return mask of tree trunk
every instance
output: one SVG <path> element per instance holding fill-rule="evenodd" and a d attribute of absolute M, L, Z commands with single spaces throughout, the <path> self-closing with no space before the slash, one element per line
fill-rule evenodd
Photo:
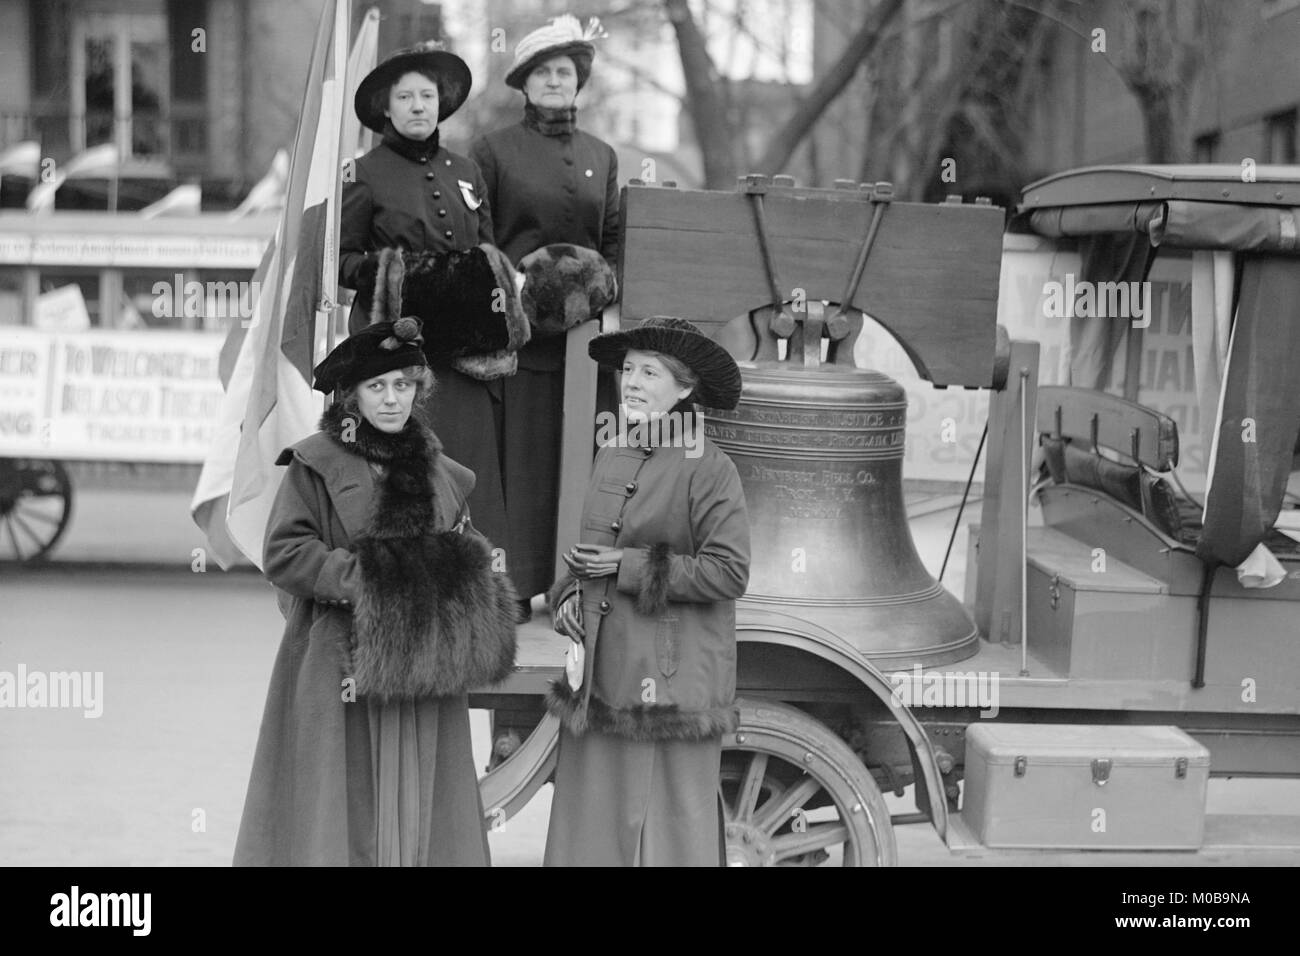
<path fill-rule="evenodd" d="M 705 41 L 689 8 L 688 0 L 663 0 L 665 12 L 675 32 L 686 85 L 687 103 L 696 139 L 702 154 L 705 189 L 731 189 L 735 184 L 737 172 L 728 112 L 720 89 L 721 81 L 710 59 Z"/>

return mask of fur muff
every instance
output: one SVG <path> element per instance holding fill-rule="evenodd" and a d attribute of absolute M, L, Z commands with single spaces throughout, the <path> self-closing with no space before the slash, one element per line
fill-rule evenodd
<path fill-rule="evenodd" d="M 670 550 L 667 544 L 655 544 L 649 550 L 636 600 L 636 609 L 640 614 L 658 617 L 666 610 L 670 568 Z"/>
<path fill-rule="evenodd" d="M 355 679 L 358 694 L 382 699 L 447 696 L 503 679 L 513 668 L 516 645 L 515 592 L 506 574 L 493 572 L 488 545 L 478 537 L 438 529 L 434 482 L 439 448 L 436 438 L 413 418 L 399 434 L 385 434 L 336 404 L 324 413 L 320 426 L 342 448 L 386 467 L 367 534 L 355 543 L 362 585 L 353 616 L 353 639 L 347 673 Z"/>
<path fill-rule="evenodd" d="M 603 257 L 594 250 L 566 243 L 548 245 L 531 253 L 520 261 L 519 268 L 526 276 L 521 295 L 522 309 L 539 336 L 557 335 L 600 314 L 603 309 L 617 297 L 617 284 L 613 271 Z"/>
<path fill-rule="evenodd" d="M 494 378 L 514 372 L 513 353 L 529 341 L 531 333 L 519 301 L 519 294 L 508 259 L 494 246 L 485 243 L 472 249 L 441 252 L 408 252 L 390 249 L 380 250 L 370 321 L 395 321 L 405 313 L 421 320 L 426 356 L 453 360 L 465 372 L 479 378 Z"/>
<path fill-rule="evenodd" d="M 615 708 L 583 690 L 573 691 L 564 679 L 551 683 L 546 702 L 548 711 L 557 717 L 571 733 L 580 736 L 589 731 L 610 734 L 638 742 L 665 740 L 700 741 L 717 737 L 735 730 L 739 722 L 739 712 L 733 704 L 699 710 L 684 711 L 673 705 L 649 705 L 632 708 Z"/>

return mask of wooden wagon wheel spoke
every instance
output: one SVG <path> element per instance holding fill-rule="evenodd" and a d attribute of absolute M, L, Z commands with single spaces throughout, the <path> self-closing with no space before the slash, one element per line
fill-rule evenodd
<path fill-rule="evenodd" d="M 797 832 L 783 835 L 772 840 L 770 846 L 777 862 L 828 848 L 846 842 L 849 837 L 848 827 L 841 823 L 811 824 L 805 832 Z"/>
<path fill-rule="evenodd" d="M 60 515 L 52 515 L 43 511 L 35 510 L 28 510 L 24 512 L 24 516 L 29 519 L 36 519 L 56 526 L 60 524 L 62 519 Z"/>
<path fill-rule="evenodd" d="M 12 515 L 5 515 L 5 522 L 14 555 L 20 561 L 25 560 L 27 556 L 24 553 L 17 534 L 14 529 L 14 525 Z"/>
<path fill-rule="evenodd" d="M 70 523 L 72 508 L 72 482 L 62 463 L 55 461 L 12 459 L 0 459 L 0 509 L 8 535 L 8 546 L 0 549 L 0 555 L 22 562 L 39 560 L 47 555 L 61 538 Z"/>
<path fill-rule="evenodd" d="M 768 800 L 755 815 L 752 822 L 755 827 L 770 836 L 782 825 L 787 822 L 795 809 L 803 807 L 812 797 L 822 789 L 821 784 L 815 779 L 807 776 L 796 784 L 788 788 L 782 793 Z"/>
<path fill-rule="evenodd" d="M 750 761 L 738 792 L 732 816 L 732 820 L 751 821 L 758 803 L 767 767 L 768 757 L 763 753 L 754 753 Z"/>
<path fill-rule="evenodd" d="M 19 525 L 27 536 L 39 547 L 42 542 L 41 538 L 23 519 L 16 511 L 10 515 L 11 519 Z"/>
<path fill-rule="evenodd" d="M 872 776 L 856 754 L 836 733 L 812 716 L 784 702 L 738 699 L 740 719 L 737 731 L 724 736 L 721 782 L 724 808 L 731 814 L 724 823 L 728 866 L 817 865 L 826 861 L 847 866 L 894 865 L 897 854 L 888 808 Z M 799 809 L 832 810 L 837 817 L 813 822 Z"/>

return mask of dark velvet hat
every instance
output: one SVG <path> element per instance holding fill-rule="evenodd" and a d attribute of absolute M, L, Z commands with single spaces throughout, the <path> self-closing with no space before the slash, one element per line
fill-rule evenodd
<path fill-rule="evenodd" d="M 672 356 L 691 368 L 699 378 L 699 383 L 689 400 L 710 408 L 734 409 L 739 402 L 742 385 L 741 373 L 733 357 L 692 323 L 682 318 L 652 315 L 632 329 L 598 336 L 589 343 L 589 355 L 600 364 L 619 370 L 627 352 L 631 350 L 655 352 Z"/>
<path fill-rule="evenodd" d="M 397 51 L 373 69 L 359 84 L 354 97 L 354 111 L 363 124 L 374 131 L 382 133 L 387 119 L 380 104 L 376 103 L 376 94 L 388 88 L 408 72 L 416 72 L 437 77 L 439 89 L 439 122 L 446 119 L 464 103 L 472 84 L 472 75 L 464 60 L 452 53 L 441 49 L 439 44 L 429 41 L 422 44 Z"/>
<path fill-rule="evenodd" d="M 313 388 L 326 394 L 399 368 L 428 365 L 421 347 L 420 323 L 412 317 L 403 317 L 394 322 L 375 323 L 357 331 L 338 344 L 314 370 L 315 381 Z"/>

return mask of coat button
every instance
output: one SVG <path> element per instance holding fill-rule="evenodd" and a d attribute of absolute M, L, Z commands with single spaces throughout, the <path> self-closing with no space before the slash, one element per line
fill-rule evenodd
<path fill-rule="evenodd" d="M 449 240 L 453 238 L 454 234 L 452 230 L 444 230 L 444 237 Z"/>
<path fill-rule="evenodd" d="M 585 176 L 588 178 L 592 178 L 594 174 L 592 169 L 585 169 Z"/>
<path fill-rule="evenodd" d="M 425 164 L 429 162 L 428 157 L 422 157 L 419 157 L 419 162 L 423 164 Z"/>
<path fill-rule="evenodd" d="M 445 165 L 447 166 L 451 166 L 452 165 L 452 161 L 450 159 L 446 159 L 445 161 Z"/>
<path fill-rule="evenodd" d="M 602 600 L 600 603 L 599 608 L 602 613 L 608 613 L 611 607 L 609 600 Z"/>
<path fill-rule="evenodd" d="M 636 481 L 630 481 L 625 486 L 625 491 L 627 496 L 630 497 L 635 494 L 638 486 Z"/>
<path fill-rule="evenodd" d="M 437 210 L 437 215 L 440 217 L 444 217 L 448 214 L 445 208 L 441 208 Z"/>
<path fill-rule="evenodd" d="M 610 530 L 616 534 L 620 531 L 622 526 L 621 521 L 615 519 L 610 525 Z"/>
<path fill-rule="evenodd" d="M 435 174 L 431 171 L 425 173 L 426 179 L 431 180 L 435 179 Z"/>
<path fill-rule="evenodd" d="M 432 194 L 433 199 L 440 199 L 441 195 L 440 191 L 435 189 Z M 429 173 L 429 178 L 433 179 L 433 173 Z"/>

